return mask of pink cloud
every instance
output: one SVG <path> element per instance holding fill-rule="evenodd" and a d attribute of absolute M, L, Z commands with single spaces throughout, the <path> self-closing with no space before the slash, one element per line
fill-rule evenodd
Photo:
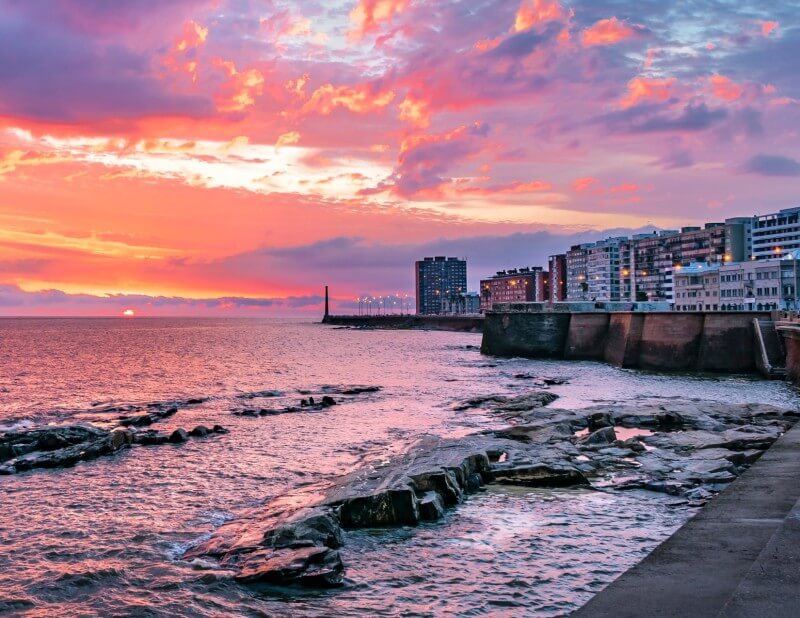
<path fill-rule="evenodd" d="M 583 31 L 581 37 L 582 43 L 587 46 L 611 45 L 632 37 L 636 35 L 636 30 L 622 21 L 618 20 L 615 16 L 607 19 L 602 19 Z"/>
<path fill-rule="evenodd" d="M 317 113 L 323 115 L 329 115 L 338 107 L 344 108 L 354 113 L 361 114 L 384 110 L 394 99 L 396 93 L 391 90 L 380 91 L 372 88 L 367 84 L 362 84 L 354 86 L 334 86 L 329 83 L 316 89 L 301 110 L 305 113 Z"/>
<path fill-rule="evenodd" d="M 744 91 L 744 87 L 734 82 L 729 78 L 723 75 L 715 74 L 708 79 L 711 86 L 711 90 L 714 96 L 727 101 L 731 101 L 739 99 L 742 95 Z"/>
<path fill-rule="evenodd" d="M 595 186 L 598 181 L 597 178 L 591 177 L 582 177 L 584 178 L 579 178 L 573 181 L 572 186 L 575 192 L 582 193 L 587 191 L 594 186 Z"/>
<path fill-rule="evenodd" d="M 253 68 L 242 71 L 237 70 L 234 62 L 224 60 L 220 58 L 215 58 L 213 64 L 224 71 L 229 77 L 216 99 L 217 110 L 222 113 L 239 112 L 255 105 L 257 96 L 262 94 L 265 81 L 264 75 L 260 70 Z"/>
<path fill-rule="evenodd" d="M 761 21 L 760 26 L 761 34 L 766 37 L 770 36 L 772 33 L 776 31 L 779 26 L 779 21 L 770 20 L 768 21 Z"/>
<path fill-rule="evenodd" d="M 410 4 L 410 0 L 358 0 L 357 4 L 351 11 L 349 16 L 354 28 L 349 33 L 349 37 L 353 40 L 359 40 L 368 34 L 378 31 L 382 24 L 390 22 L 393 18 L 406 10 Z"/>
<path fill-rule="evenodd" d="M 634 106 L 643 101 L 656 101 L 663 102 L 670 98 L 672 89 L 675 83 L 675 78 L 669 78 L 659 79 L 637 76 L 629 81 L 627 85 L 628 94 L 619 101 L 620 107 L 624 109 Z"/>
<path fill-rule="evenodd" d="M 558 0 L 523 0 L 516 13 L 513 28 L 513 32 L 521 32 L 529 29 L 539 24 L 550 21 L 563 20 L 569 15 L 564 10 Z"/>

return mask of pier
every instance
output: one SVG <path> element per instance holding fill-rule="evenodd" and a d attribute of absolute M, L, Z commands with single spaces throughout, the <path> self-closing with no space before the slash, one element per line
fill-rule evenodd
<path fill-rule="evenodd" d="M 321 323 L 345 327 L 372 329 L 428 330 L 435 330 L 478 333 L 482 332 L 484 321 L 484 316 L 438 315 L 374 315 L 370 316 L 336 315 L 325 315 Z"/>

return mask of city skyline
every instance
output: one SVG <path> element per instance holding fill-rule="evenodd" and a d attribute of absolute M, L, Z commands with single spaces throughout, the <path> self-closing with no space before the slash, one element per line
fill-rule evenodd
<path fill-rule="evenodd" d="M 800 45 L 792 4 L 719 3 L 569 2 L 546 0 L 459 2 L 360 0 L 255 3 L 242 0 L 131 1 L 126 3 L 0 0 L 0 239 L 0 315 L 121 315 L 127 308 L 141 315 L 321 315 L 323 284 L 330 284 L 334 306 L 345 306 L 361 294 L 411 293 L 414 285 L 411 263 L 427 255 L 458 255 L 470 260 L 469 289 L 498 269 L 541 264 L 575 244 L 776 211 L 798 205 L 800 92 L 792 61 Z"/>

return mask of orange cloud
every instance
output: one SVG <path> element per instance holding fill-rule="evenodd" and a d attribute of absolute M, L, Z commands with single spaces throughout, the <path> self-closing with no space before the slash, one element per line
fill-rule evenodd
<path fill-rule="evenodd" d="M 354 113 L 367 113 L 381 110 L 390 104 L 396 95 L 393 91 L 389 91 L 374 93 L 365 85 L 361 85 L 353 87 L 343 86 L 335 87 L 329 83 L 317 88 L 301 110 L 305 113 L 315 112 L 324 115 L 329 115 L 337 107 L 343 107 Z"/>
<path fill-rule="evenodd" d="M 675 82 L 675 78 L 658 79 L 642 77 L 635 77 L 629 81 L 627 85 L 628 91 L 627 95 L 619 101 L 620 107 L 624 109 L 631 107 L 637 104 L 641 101 L 666 101 L 671 95 L 671 89 Z"/>
<path fill-rule="evenodd" d="M 572 186 L 574 190 L 579 193 L 586 192 L 593 186 L 597 183 L 597 179 L 593 177 L 582 177 L 584 178 L 579 178 L 572 182 Z"/>
<path fill-rule="evenodd" d="M 407 123 L 416 128 L 422 129 L 427 128 L 430 124 L 430 112 L 428 108 L 428 102 L 424 100 L 418 99 L 409 94 L 405 98 L 399 105 L 399 119 Z"/>
<path fill-rule="evenodd" d="M 744 90 L 743 86 L 737 84 L 727 77 L 718 74 L 714 74 L 709 79 L 713 95 L 718 98 L 730 101 L 735 100 L 740 98 Z"/>
<path fill-rule="evenodd" d="M 769 21 L 760 21 L 761 34 L 766 37 L 771 35 L 775 31 L 776 31 L 779 25 L 778 21 L 771 20 Z"/>
<path fill-rule="evenodd" d="M 185 51 L 199 47 L 205 43 L 209 32 L 208 28 L 201 25 L 193 20 L 189 20 L 184 25 L 183 33 L 181 37 L 177 42 L 175 47 L 177 51 Z"/>
<path fill-rule="evenodd" d="M 394 17 L 407 9 L 410 4 L 410 0 L 358 0 L 357 4 L 351 11 L 349 15 L 351 22 L 355 25 L 348 35 L 349 39 L 358 41 L 363 38 L 366 34 L 377 31 L 382 23 L 390 22 Z"/>
<path fill-rule="evenodd" d="M 11 173 L 22 167 L 31 167 L 54 164 L 70 161 L 68 157 L 52 154 L 46 154 L 29 151 L 17 150 L 12 150 L 0 155 L 0 181 L 3 181 L 3 176 Z"/>
<path fill-rule="evenodd" d="M 192 20 L 188 20 L 184 25 L 183 33 L 180 38 L 176 41 L 174 48 L 167 54 L 163 61 L 164 66 L 175 72 L 183 72 L 189 75 L 194 83 L 197 81 L 197 74 L 199 65 L 196 59 L 193 58 L 187 59 L 187 52 L 201 47 L 205 42 L 207 38 L 209 29 Z"/>
<path fill-rule="evenodd" d="M 299 141 L 301 136 L 299 132 L 295 131 L 291 131 L 280 135 L 277 140 L 275 146 L 276 150 L 282 148 L 280 146 L 297 144 Z"/>
<path fill-rule="evenodd" d="M 503 40 L 503 37 L 499 37 L 492 39 L 486 39 L 480 40 L 474 44 L 475 49 L 481 52 L 486 52 L 496 48 Z"/>
<path fill-rule="evenodd" d="M 583 31 L 582 36 L 582 41 L 585 46 L 593 46 L 613 44 L 628 38 L 632 37 L 637 33 L 634 29 L 615 17 L 602 19 Z"/>
<path fill-rule="evenodd" d="M 295 80 L 288 80 L 285 85 L 286 90 L 299 97 L 305 98 L 305 88 L 310 78 L 307 72 Z"/>
<path fill-rule="evenodd" d="M 527 30 L 538 24 L 549 21 L 560 20 L 565 18 L 566 14 L 561 5 L 557 0 L 523 0 L 517 11 L 513 28 L 513 32 L 519 32 Z"/>
<path fill-rule="evenodd" d="M 517 181 L 504 185 L 497 185 L 486 187 L 468 187 L 455 189 L 454 193 L 464 196 L 471 196 L 490 197 L 496 195 L 516 195 L 533 193 L 551 190 L 553 184 L 542 181 L 536 181 L 524 182 Z"/>
<path fill-rule="evenodd" d="M 224 85 L 222 91 L 216 98 L 217 110 L 221 112 L 235 112 L 242 111 L 255 104 L 256 97 L 262 94 L 265 81 L 263 74 L 257 69 L 250 69 L 240 72 L 232 61 L 226 61 L 216 57 L 213 62 L 215 66 L 219 67 L 228 75 L 229 79 Z"/>

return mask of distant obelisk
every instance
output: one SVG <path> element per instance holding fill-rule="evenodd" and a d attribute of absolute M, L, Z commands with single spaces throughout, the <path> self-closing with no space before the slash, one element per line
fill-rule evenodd
<path fill-rule="evenodd" d="M 329 315 L 329 298 L 328 285 L 325 285 L 325 299 L 324 316 L 326 319 Z"/>

